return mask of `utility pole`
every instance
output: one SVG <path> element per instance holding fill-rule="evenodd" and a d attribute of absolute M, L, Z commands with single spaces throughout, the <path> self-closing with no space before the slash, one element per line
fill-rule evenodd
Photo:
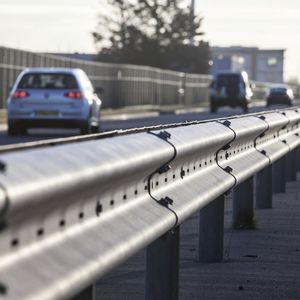
<path fill-rule="evenodd" d="M 195 14 L 195 0 L 191 0 L 191 16 L 194 16 Z"/>
<path fill-rule="evenodd" d="M 190 15 L 191 28 L 192 28 L 194 20 L 195 12 L 195 0 L 191 0 Z M 190 38 L 190 44 L 193 45 L 194 45 L 194 38 L 192 35 Z"/>

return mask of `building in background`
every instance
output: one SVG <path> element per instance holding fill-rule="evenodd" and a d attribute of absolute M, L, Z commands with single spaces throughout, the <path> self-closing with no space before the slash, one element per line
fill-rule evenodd
<path fill-rule="evenodd" d="M 284 79 L 283 77 L 284 57 L 285 49 L 271 50 L 262 50 L 256 47 L 210 47 L 211 55 L 211 72 L 213 75 L 220 72 L 230 71 L 234 72 L 241 71 L 246 71 L 248 74 L 250 79 L 253 80 L 263 82 L 282 83 Z"/>

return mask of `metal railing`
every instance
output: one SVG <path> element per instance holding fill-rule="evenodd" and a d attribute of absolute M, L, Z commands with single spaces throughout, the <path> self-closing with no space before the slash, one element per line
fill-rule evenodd
<path fill-rule="evenodd" d="M 285 180 L 296 175 L 294 160 L 296 148 L 300 145 L 300 112 L 294 108 L 206 122 L 196 122 L 152 128 L 129 134 L 111 134 L 114 136 L 100 139 L 101 135 L 92 135 L 81 141 L 67 141 L 63 144 L 59 141 L 45 145 L 32 145 L 25 150 L 11 151 L 0 154 L 0 299 L 46 300 L 71 298 L 141 249 L 147 246 L 146 299 L 178 299 L 178 253 L 180 224 L 200 210 L 199 261 L 223 261 L 224 193 L 233 188 L 233 226 L 241 228 L 253 225 L 254 211 L 253 198 L 253 175 L 257 176 L 256 188 L 261 190 L 256 196 L 256 207 L 269 209 L 272 205 L 272 180 L 277 191 L 283 191 Z M 87 299 L 88 290 L 75 299 Z"/>
<path fill-rule="evenodd" d="M 211 78 L 209 75 L 195 75 L 149 67 L 121 64 L 100 63 L 59 57 L 59 56 L 39 54 L 10 48 L 0 47 L 0 108 L 4 108 L 6 99 L 10 88 L 14 82 L 17 76 L 24 68 L 31 67 L 64 67 L 81 68 L 86 72 L 92 81 L 95 87 L 103 87 L 104 93 L 101 97 L 103 101 L 103 108 L 110 107 L 114 108 L 119 107 L 137 105 L 177 105 L 192 104 L 197 105 L 208 100 L 208 88 Z"/>

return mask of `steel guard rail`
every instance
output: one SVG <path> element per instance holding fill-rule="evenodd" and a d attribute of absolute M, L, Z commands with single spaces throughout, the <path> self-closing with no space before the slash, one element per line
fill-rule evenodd
<path fill-rule="evenodd" d="M 138 251 L 181 223 L 210 202 L 294 149 L 300 144 L 300 115 L 297 109 L 289 109 L 225 120 L 133 134 L 117 137 L 1 154 L 0 191 L 0 235 L 0 299 L 34 299 L 38 300 L 63 299 L 71 297 Z"/>

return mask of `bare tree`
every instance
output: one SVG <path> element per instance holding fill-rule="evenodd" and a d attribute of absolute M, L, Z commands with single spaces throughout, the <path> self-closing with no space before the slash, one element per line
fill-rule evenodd
<path fill-rule="evenodd" d="M 184 0 L 107 0 L 107 9 L 99 15 L 97 27 L 93 35 L 96 44 L 99 50 L 99 59 L 103 60 L 137 64 L 141 64 L 165 68 L 186 68 L 193 72 L 208 72 L 208 44 L 201 41 L 203 33 L 201 30 L 202 18 L 191 13 L 190 7 L 184 5 Z M 186 56 L 191 54 L 192 51 L 194 55 L 201 55 L 201 58 L 194 59 L 194 65 Z M 202 60 L 195 69 L 195 61 L 200 62 L 198 61 Z M 188 62 L 183 64 L 183 61 Z"/>

